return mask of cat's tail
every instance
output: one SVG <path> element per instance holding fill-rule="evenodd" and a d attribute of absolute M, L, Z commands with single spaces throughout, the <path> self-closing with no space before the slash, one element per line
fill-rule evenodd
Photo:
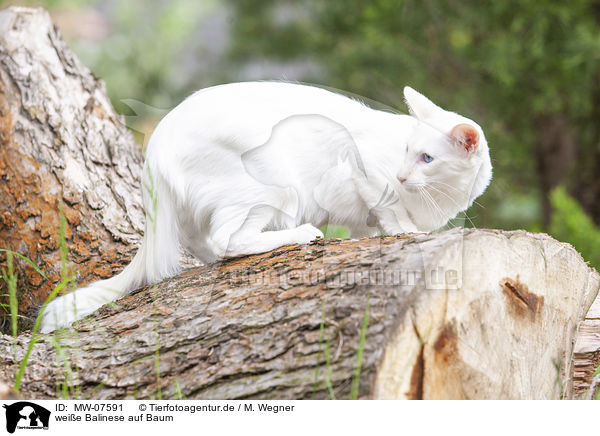
<path fill-rule="evenodd" d="M 40 331 L 46 333 L 69 325 L 73 322 L 92 313 L 102 306 L 123 296 L 142 285 L 151 284 L 176 274 L 179 270 L 179 230 L 173 196 L 164 180 L 146 164 L 144 168 L 143 187 L 143 196 L 146 215 L 145 234 L 141 245 L 131 262 L 118 274 L 108 279 L 95 282 L 63 296 L 56 298 L 46 306 L 42 319 Z"/>

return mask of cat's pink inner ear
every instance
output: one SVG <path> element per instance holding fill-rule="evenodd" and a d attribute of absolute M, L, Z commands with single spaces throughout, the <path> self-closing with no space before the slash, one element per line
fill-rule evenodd
<path fill-rule="evenodd" d="M 452 130 L 450 134 L 451 137 L 468 152 L 472 152 L 477 148 L 479 141 L 479 135 L 476 129 L 472 126 L 468 124 L 457 124 Z"/>

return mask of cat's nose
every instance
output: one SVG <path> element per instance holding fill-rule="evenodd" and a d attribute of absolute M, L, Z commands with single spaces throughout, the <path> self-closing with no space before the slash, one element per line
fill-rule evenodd
<path fill-rule="evenodd" d="M 406 177 L 397 176 L 397 179 L 401 182 L 399 183 L 404 183 L 407 179 Z"/>

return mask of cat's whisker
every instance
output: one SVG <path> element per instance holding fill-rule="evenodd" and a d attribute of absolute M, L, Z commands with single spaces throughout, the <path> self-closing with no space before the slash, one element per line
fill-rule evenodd
<path fill-rule="evenodd" d="M 436 211 L 439 211 L 440 216 L 443 220 L 444 216 L 443 212 L 441 209 L 439 205 L 435 200 L 431 194 L 424 188 L 422 188 L 422 193 L 425 194 L 431 204 L 435 207 Z M 452 228 L 456 227 L 457 226 L 453 224 L 449 222 L 448 221 L 448 225 L 452 226 Z"/>
<path fill-rule="evenodd" d="M 430 184 L 430 188 L 443 195 L 453 202 L 456 206 L 460 208 L 460 205 L 449 195 L 441 190 Z M 475 227 L 473 222 L 472 221 L 464 211 L 461 213 L 464 213 L 465 217 L 469 220 L 471 224 Z"/>
<path fill-rule="evenodd" d="M 462 194 L 462 191 L 461 191 L 457 188 L 447 183 L 435 180 L 433 180 L 428 183 L 431 185 L 438 184 L 453 190 L 454 191 L 458 193 Z M 485 209 L 485 206 L 475 200 L 474 199 L 473 204 L 474 204 L 484 209 Z"/>
<path fill-rule="evenodd" d="M 431 212 L 436 212 L 433 209 L 429 199 L 426 195 L 426 193 L 421 190 L 419 190 L 419 197 L 424 203 L 427 207 L 427 209 L 433 211 Z"/>
<path fill-rule="evenodd" d="M 432 210 L 439 214 L 440 218 L 444 220 L 444 214 L 439 205 L 431 195 L 426 189 L 422 187 L 418 187 L 419 192 L 425 196 L 424 198 L 428 199 L 428 203 L 432 206 Z"/>
<path fill-rule="evenodd" d="M 441 190 L 430 184 L 430 188 L 441 194 L 445 196 L 454 203 L 457 207 L 461 208 L 459 204 L 449 195 Z M 472 220 L 467 214 L 465 211 L 461 211 L 464 215 L 469 221 L 473 228 L 475 228 L 476 227 Z"/>

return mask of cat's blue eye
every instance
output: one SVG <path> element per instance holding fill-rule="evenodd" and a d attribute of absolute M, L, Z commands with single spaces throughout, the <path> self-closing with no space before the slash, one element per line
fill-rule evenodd
<path fill-rule="evenodd" d="M 432 156 L 426 153 L 423 153 L 421 157 L 422 159 L 425 163 L 429 163 L 433 161 L 435 159 Z"/>

